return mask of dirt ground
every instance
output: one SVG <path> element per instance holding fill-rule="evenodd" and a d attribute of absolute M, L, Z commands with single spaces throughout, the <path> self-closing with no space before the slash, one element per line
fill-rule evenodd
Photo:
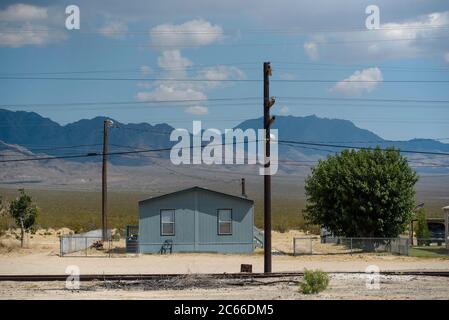
<path fill-rule="evenodd" d="M 297 277 L 284 282 L 264 284 L 256 283 L 235 284 L 238 280 L 228 284 L 212 280 L 201 284 L 201 280 L 181 289 L 170 287 L 163 289 L 157 286 L 146 285 L 141 283 L 132 283 L 126 286 L 122 283 L 112 282 L 82 282 L 78 291 L 65 289 L 65 282 L 2 282 L 0 289 L 0 299 L 152 299 L 196 299 L 200 300 L 209 299 L 223 300 L 232 299 L 266 300 L 279 299 L 285 300 L 290 299 L 345 299 L 372 300 L 385 299 L 392 300 L 396 299 L 445 300 L 449 299 L 449 278 L 445 277 L 399 276 L 380 276 L 379 289 L 367 287 L 367 276 L 363 274 L 330 274 L 330 280 L 329 287 L 324 291 L 315 295 L 306 295 L 299 292 L 297 282 L 303 280 Z"/>
<path fill-rule="evenodd" d="M 246 283 L 242 285 L 224 285 L 216 282 L 205 288 L 196 284 L 181 290 L 169 286 L 162 289 L 137 286 L 117 287 L 114 283 L 96 282 L 82 282 L 80 290 L 75 291 L 65 290 L 65 282 L 0 282 L 0 299 L 51 299 L 55 298 L 74 299 L 106 299 L 110 298 L 135 299 L 209 299 L 402 299 L 449 299 L 449 278 L 414 276 L 381 276 L 380 290 L 370 290 L 366 288 L 366 278 L 365 269 L 371 265 L 376 265 L 382 271 L 415 270 L 449 270 L 449 258 L 420 258 L 379 254 L 358 254 L 308 255 L 294 256 L 281 253 L 292 253 L 292 238 L 305 235 L 297 230 L 284 233 L 273 232 L 273 247 L 275 254 L 273 258 L 273 272 L 298 272 L 307 269 L 320 269 L 331 274 L 330 288 L 315 296 L 302 295 L 298 291 L 297 279 L 267 285 L 262 283 Z M 40 230 L 28 241 L 28 248 L 20 248 L 18 241 L 11 232 L 0 238 L 0 274 L 65 274 L 68 266 L 77 266 L 82 274 L 144 274 L 161 273 L 184 274 L 194 277 L 209 273 L 239 273 L 241 264 L 252 264 L 254 272 L 263 272 L 263 255 L 260 250 L 251 255 L 219 254 L 206 253 L 202 254 L 189 253 L 166 255 L 135 255 L 117 254 L 110 258 L 106 256 L 73 256 L 59 257 L 59 248 L 58 235 L 70 233 L 68 229 L 60 230 Z M 361 272 L 359 274 L 332 274 L 341 271 Z"/>

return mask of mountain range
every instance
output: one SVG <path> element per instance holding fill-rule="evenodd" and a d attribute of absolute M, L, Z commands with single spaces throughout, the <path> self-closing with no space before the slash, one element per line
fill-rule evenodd
<path fill-rule="evenodd" d="M 53 156 L 60 156 L 84 153 L 101 153 L 102 149 L 103 129 L 103 123 L 106 117 L 96 117 L 92 119 L 84 119 L 65 125 L 61 125 L 34 112 L 16 111 L 0 109 L 0 140 L 8 144 L 18 145 L 25 148 L 34 154 L 45 154 Z M 383 139 L 371 131 L 357 127 L 351 121 L 336 119 L 321 118 L 312 115 L 303 117 L 287 116 L 278 116 L 273 124 L 272 128 L 278 129 L 278 139 L 282 140 L 344 145 L 360 147 L 373 147 L 377 145 L 384 147 L 394 146 L 403 150 L 410 150 L 440 152 L 449 152 L 449 145 L 432 139 L 414 139 L 407 141 L 391 141 Z M 170 141 L 169 137 L 170 133 L 174 128 L 165 123 L 153 125 L 146 123 L 135 123 L 125 124 L 113 119 L 114 123 L 113 127 L 109 130 L 109 140 L 110 152 L 140 149 L 158 149 L 171 147 L 175 142 Z M 328 146 L 286 145 L 279 145 L 279 159 L 296 160 L 315 160 L 342 149 Z M 140 155 L 131 155 L 116 157 L 111 157 L 110 161 L 115 164 L 132 166 L 152 163 L 154 157 L 168 158 L 168 152 L 160 152 L 155 155 L 152 153 L 151 157 Z M 252 128 L 257 129 L 262 127 L 262 118 L 245 120 L 234 127 L 244 130 Z M 99 161 L 100 157 L 89 157 L 87 158 L 76 158 L 72 161 Z"/>

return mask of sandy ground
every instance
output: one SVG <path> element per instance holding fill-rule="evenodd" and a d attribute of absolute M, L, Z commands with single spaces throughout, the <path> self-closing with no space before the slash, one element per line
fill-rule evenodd
<path fill-rule="evenodd" d="M 169 288 L 147 290 L 137 287 L 124 288 L 109 287 L 104 283 L 82 282 L 81 290 L 74 292 L 65 289 L 65 282 L 0 282 L 0 299 L 50 299 L 54 298 L 75 299 L 105 299 L 112 298 L 135 299 L 164 299 L 168 298 L 185 299 L 202 299 L 206 297 L 210 299 L 308 299 L 312 298 L 329 299 L 403 299 L 408 298 L 431 299 L 449 299 L 449 278 L 392 276 L 381 276 L 381 290 L 368 290 L 365 286 L 366 278 L 365 269 L 371 265 L 378 266 L 381 271 L 405 270 L 449 270 L 449 259 L 437 258 L 416 258 L 412 257 L 374 254 L 334 254 L 330 255 L 273 255 L 273 272 L 297 272 L 306 269 L 320 269 L 329 273 L 341 271 L 356 271 L 362 274 L 348 275 L 332 274 L 329 288 L 324 292 L 315 296 L 306 296 L 299 293 L 297 282 L 264 285 L 222 286 L 214 283 L 209 290 L 194 285 L 179 291 Z M 164 273 L 185 274 L 195 277 L 199 274 L 214 273 L 239 273 L 241 264 L 252 264 L 254 272 L 263 272 L 263 255 L 260 250 L 251 255 L 215 254 L 195 254 L 191 253 L 166 255 L 137 255 L 115 254 L 110 259 L 101 252 L 95 256 L 59 257 L 58 234 L 71 232 L 65 229 L 39 231 L 29 239 L 28 248 L 21 249 L 17 240 L 10 234 L 0 238 L 0 274 L 65 274 L 68 266 L 77 266 L 82 274 L 119 274 L 123 273 L 140 274 Z M 305 235 L 297 231 L 292 231 L 285 233 L 273 233 L 273 247 L 275 252 L 292 252 L 292 237 Z"/>
<path fill-rule="evenodd" d="M 253 272 L 263 272 L 263 252 L 259 249 L 252 255 L 197 253 L 182 253 L 167 255 L 151 254 L 139 255 L 113 254 L 111 259 L 103 252 L 89 252 L 89 256 L 83 257 L 84 252 L 76 256 L 69 256 L 59 257 L 59 248 L 58 235 L 70 233 L 68 229 L 59 230 L 39 230 L 28 243 L 28 248 L 20 249 L 18 240 L 7 235 L 0 239 L 0 274 L 64 274 L 67 266 L 74 265 L 78 266 L 82 274 L 112 274 L 131 273 L 135 274 L 154 273 L 227 273 L 240 272 L 240 264 L 253 264 Z M 402 256 L 375 254 L 359 254 L 305 255 L 295 256 L 274 254 L 273 259 L 273 272 L 289 272 L 302 271 L 306 269 L 321 269 L 328 272 L 337 271 L 357 271 L 364 272 L 369 265 L 377 265 L 381 270 L 449 270 L 449 259 L 427 259 Z M 281 252 L 292 253 L 292 238 L 305 235 L 297 230 L 284 233 L 273 232 L 273 248 L 275 252 Z M 113 245 L 123 246 L 122 241 Z"/>
<path fill-rule="evenodd" d="M 445 300 L 449 299 L 449 278 L 435 277 L 395 276 L 380 276 L 380 281 L 378 289 L 367 286 L 367 276 L 363 274 L 344 275 L 340 274 L 330 274 L 330 284 L 326 290 L 316 295 L 306 295 L 299 292 L 297 282 L 302 280 L 297 278 L 290 282 L 269 284 L 252 284 L 238 285 L 208 284 L 209 288 L 199 288 L 194 285 L 183 289 L 176 289 L 170 288 L 164 289 L 138 286 L 134 287 L 118 288 L 120 284 L 109 282 L 82 282 L 78 291 L 65 289 L 65 282 L 3 282 L 0 287 L 0 299 L 181 299 L 194 299 L 198 300 L 211 299 L 225 300 L 230 299 L 266 300 L 277 299 L 362 299 L 416 299 Z"/>

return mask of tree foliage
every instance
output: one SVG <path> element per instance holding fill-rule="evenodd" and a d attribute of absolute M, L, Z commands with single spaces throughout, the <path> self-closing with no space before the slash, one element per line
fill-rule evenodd
<path fill-rule="evenodd" d="M 420 239 L 429 239 L 430 235 L 429 229 L 428 226 L 424 209 L 420 209 L 417 213 L 416 238 Z"/>
<path fill-rule="evenodd" d="M 0 197 L 0 217 L 4 216 L 6 214 L 7 210 L 6 206 L 1 196 Z"/>
<path fill-rule="evenodd" d="M 307 204 L 305 210 L 306 218 L 309 222 L 323 226 L 338 236 L 355 237 L 395 237 L 404 231 L 410 221 L 414 205 L 414 186 L 418 179 L 417 174 L 412 171 L 405 158 L 394 147 L 383 151 L 378 147 L 374 149 L 352 150 L 346 150 L 334 156 L 330 156 L 325 160 L 320 160 L 306 180 L 306 187 Z"/>
<path fill-rule="evenodd" d="M 24 242 L 24 234 L 30 232 L 36 223 L 36 220 L 38 215 L 38 211 L 37 207 L 33 203 L 32 198 L 26 193 L 24 189 L 19 189 L 20 195 L 14 200 L 10 204 L 9 211 L 12 218 L 14 218 L 16 224 L 20 227 L 21 231 L 21 245 L 23 248 Z"/>

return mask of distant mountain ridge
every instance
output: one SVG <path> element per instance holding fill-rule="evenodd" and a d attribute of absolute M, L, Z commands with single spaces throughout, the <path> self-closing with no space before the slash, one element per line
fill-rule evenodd
<path fill-rule="evenodd" d="M 272 129 L 279 129 L 279 135 L 281 139 L 286 140 L 317 141 L 340 141 L 345 140 L 368 141 L 385 141 L 370 131 L 356 127 L 351 121 L 347 120 L 320 118 L 314 115 L 302 117 L 288 116 L 276 116 L 276 120 L 273 122 Z M 263 120 L 259 118 L 244 121 L 236 127 L 244 130 L 250 128 L 262 128 Z"/>
<path fill-rule="evenodd" d="M 101 152 L 103 139 L 103 123 L 106 117 L 96 117 L 92 119 L 83 119 L 63 126 L 34 112 L 0 110 L 0 140 L 10 144 L 15 144 L 23 146 L 35 153 L 43 153 L 53 155 L 64 155 L 85 152 Z M 114 120 L 114 125 L 109 131 L 109 137 L 110 151 L 124 151 L 132 149 L 157 149 L 170 147 L 174 144 L 169 139 L 169 134 L 173 128 L 167 124 L 158 124 L 153 126 L 147 123 L 131 124 L 124 124 Z M 143 161 L 129 158 L 115 157 L 111 162 L 134 165 Z M 90 161 L 95 158 L 80 159 L 78 161 Z M 74 148 L 63 149 L 65 146 Z"/>
<path fill-rule="evenodd" d="M 103 131 L 103 122 L 107 117 L 96 117 L 92 119 L 83 119 L 63 126 L 34 112 L 16 111 L 0 109 L 0 140 L 10 144 L 15 144 L 23 146 L 35 153 L 42 153 L 52 155 L 78 154 L 82 152 L 101 152 Z M 364 147 L 380 145 L 382 147 L 394 146 L 405 150 L 432 151 L 449 152 L 449 145 L 435 140 L 427 139 L 414 139 L 407 141 L 391 141 L 385 140 L 368 130 L 359 128 L 350 121 L 346 120 L 322 118 L 313 115 L 304 117 L 286 116 L 277 116 L 272 128 L 279 130 L 279 140 L 303 141 Z M 174 128 L 166 123 L 151 125 L 147 123 L 123 124 L 113 119 L 115 124 L 109 131 L 110 151 L 124 151 L 134 149 L 151 149 L 170 148 L 175 142 L 170 141 L 169 134 Z M 279 149 L 280 157 L 294 160 L 309 157 L 313 159 L 324 156 L 332 151 L 337 151 L 341 149 L 330 147 L 296 147 L 280 145 Z M 116 164 L 129 165 L 137 165 L 151 162 L 152 155 L 143 156 L 111 157 L 111 161 Z M 251 128 L 255 129 L 262 128 L 262 118 L 243 121 L 235 127 L 244 130 Z M 99 158 L 82 158 L 78 161 L 99 161 Z M 164 158 L 168 158 L 169 152 L 160 152 L 157 156 Z M 66 146 L 76 146 L 76 148 L 63 148 Z"/>

